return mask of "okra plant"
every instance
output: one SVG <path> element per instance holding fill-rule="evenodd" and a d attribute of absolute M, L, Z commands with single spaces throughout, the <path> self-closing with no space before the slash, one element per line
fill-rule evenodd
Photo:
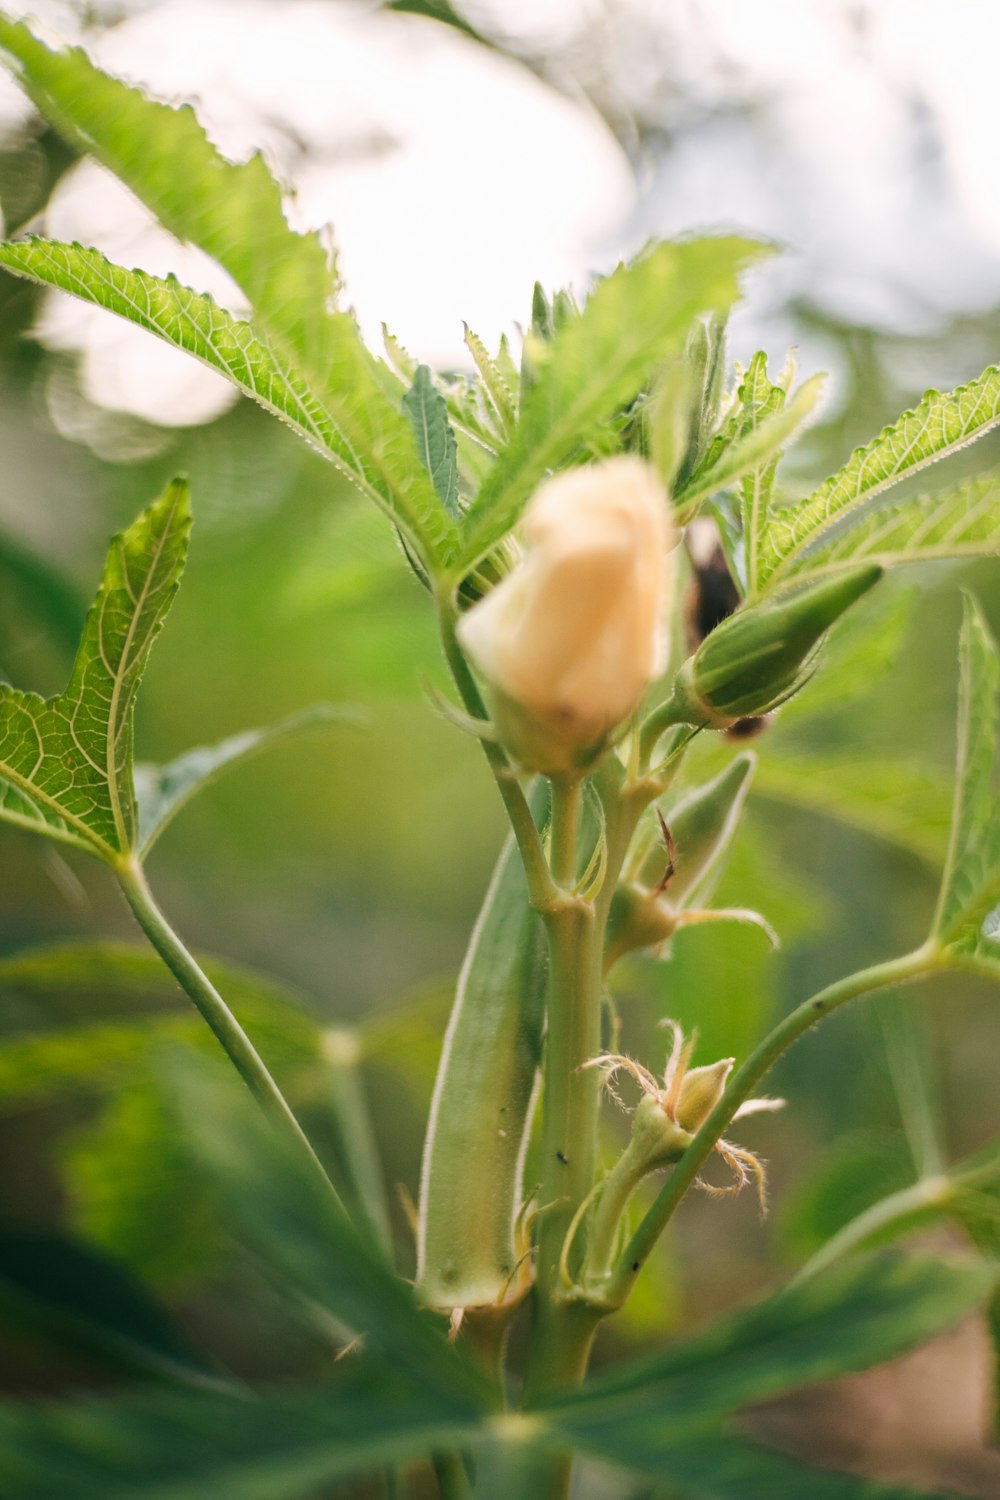
<path fill-rule="evenodd" d="M 191 109 L 166 107 L 98 70 L 82 51 L 50 51 L 22 24 L 0 17 L 0 48 L 42 115 L 75 147 L 112 170 L 178 239 L 199 246 L 231 275 L 250 309 L 238 315 L 175 280 L 112 264 L 96 250 L 33 236 L 0 244 L 3 268 L 123 317 L 201 360 L 294 428 L 384 513 L 435 617 L 454 692 L 437 706 L 477 747 L 511 826 L 469 943 L 440 1052 L 415 1213 L 416 1269 L 392 1238 L 348 1033 L 325 1032 L 223 968 L 207 972 L 169 925 L 149 886 L 145 863 L 161 830 L 200 786 L 278 735 L 350 714 L 331 708 L 189 753 L 165 768 L 133 764 L 133 716 L 141 675 L 182 576 L 192 501 L 179 479 L 114 541 L 66 690 L 47 700 L 13 685 L 0 688 L 0 819 L 97 858 L 110 869 L 158 958 L 121 955 L 107 982 L 142 987 L 159 960 L 194 1003 L 253 1097 L 173 1054 L 163 1064 L 182 1128 L 228 1217 L 332 1352 L 326 1378 L 258 1389 L 195 1349 L 144 1291 L 94 1251 L 65 1245 L 57 1265 L 26 1235 L 5 1237 L 0 1272 L 6 1300 L 87 1340 L 146 1378 L 120 1394 L 0 1407 L 0 1488 L 6 1500 L 226 1495 L 226 1500 L 303 1500 L 371 1481 L 393 1496 L 566 1497 L 576 1456 L 606 1461 L 621 1477 L 618 1492 L 695 1498 L 904 1496 L 910 1490 L 803 1467 L 754 1442 L 738 1414 L 752 1403 L 891 1358 L 985 1303 L 995 1286 L 997 1241 L 981 1208 L 1000 1187 L 1000 1142 L 865 1209 L 772 1296 L 648 1357 L 587 1374 L 594 1336 L 625 1304 L 661 1234 L 694 1187 L 708 1191 L 722 1227 L 729 1195 L 746 1189 L 767 1205 L 767 1169 L 754 1148 L 754 1113 L 797 1106 L 759 1092 L 786 1049 L 848 1002 L 954 970 L 1000 979 L 1000 805 L 994 779 L 1000 658 L 981 606 L 969 596 L 961 632 L 958 749 L 950 843 L 927 939 L 804 998 L 744 1058 L 702 1056 L 665 1007 L 662 1055 L 622 1052 L 613 997 L 621 959 L 652 951 L 669 971 L 674 935 L 690 924 L 751 922 L 776 941 L 765 914 L 714 904 L 713 893 L 769 735 L 745 746 L 791 698 L 808 704 L 829 637 L 847 611 L 861 624 L 886 570 L 913 562 L 1000 552 L 1000 483 L 990 474 L 888 500 L 883 493 L 1000 424 L 1000 369 L 920 401 L 803 498 L 781 490 L 777 463 L 818 402 L 820 380 L 772 379 L 763 352 L 730 375 L 724 328 L 744 273 L 771 250 L 747 239 L 713 236 L 654 244 L 593 286 L 585 301 L 536 289 L 520 355 L 467 334 L 474 375 L 434 374 L 387 335 L 384 357 L 368 350 L 341 299 L 335 262 L 320 237 L 288 228 L 279 189 L 260 156 L 236 166 L 212 148 Z M 255 1030 L 336 1089 L 344 1146 L 338 1174 L 311 1143 L 255 1045 Z M 967 1228 L 981 1254 L 860 1254 L 936 1217 Z M 712 774 L 691 771 L 692 751 L 715 740 Z M 624 1137 L 607 1128 L 618 1104 L 629 1118 Z"/>

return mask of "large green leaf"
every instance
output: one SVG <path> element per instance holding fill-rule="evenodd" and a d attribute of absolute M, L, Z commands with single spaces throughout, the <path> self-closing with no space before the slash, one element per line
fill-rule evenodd
<path fill-rule="evenodd" d="M 933 1492 L 822 1470 L 739 1440 L 721 1429 L 700 1443 L 673 1445 L 665 1455 L 654 1450 L 647 1457 L 650 1476 L 669 1481 L 661 1500 L 748 1500 L 851 1500 L 955 1500 L 954 1493 Z M 641 1465 L 633 1460 L 631 1467 L 637 1468 Z"/>
<path fill-rule="evenodd" d="M 450 523 L 420 466 L 409 427 L 384 390 L 375 362 L 364 346 L 354 318 L 332 307 L 336 284 L 331 255 L 315 233 L 293 233 L 284 217 L 281 193 L 258 154 L 242 165 L 232 164 L 211 145 L 192 110 L 163 105 L 96 68 L 81 50 L 50 52 L 22 25 L 0 16 L 0 45 L 13 61 L 17 75 L 45 117 L 76 146 L 106 164 L 179 238 L 199 245 L 231 274 L 250 302 L 258 334 L 271 350 L 271 361 L 295 383 L 296 374 L 335 415 L 350 475 L 397 517 L 428 564 L 452 542 Z"/>
<path fill-rule="evenodd" d="M 174 597 L 185 558 L 190 522 L 188 487 L 178 480 L 130 527 L 112 541 L 100 590 L 87 620 L 67 690 L 49 700 L 8 687 L 0 687 L 0 817 L 111 860 L 132 848 L 136 834 L 136 815 L 132 782 L 133 712 L 137 690 L 152 645 Z"/>
<path fill-rule="evenodd" d="M 781 574 L 797 582 L 869 561 L 888 567 L 902 563 L 977 556 L 1000 553 L 1000 477 L 990 474 L 971 479 L 934 495 L 913 497 L 879 507 L 820 544 L 798 555 Z"/>
<path fill-rule="evenodd" d="M 358 1232 L 316 1175 L 253 1107 L 250 1098 L 213 1069 L 194 1069 L 188 1060 L 177 1058 L 170 1071 L 169 1094 L 180 1099 L 179 1118 L 187 1126 L 198 1160 L 214 1183 L 224 1208 L 251 1249 L 271 1268 L 286 1293 L 315 1306 L 321 1329 L 334 1319 L 363 1335 L 367 1346 L 393 1368 L 405 1372 L 446 1398 L 468 1402 L 487 1401 L 487 1385 L 445 1340 L 443 1321 L 419 1310 L 409 1286 L 393 1273 L 375 1244 Z"/>
<path fill-rule="evenodd" d="M 972 442 L 1000 422 L 1000 367 L 990 366 L 979 378 L 946 394 L 929 390 L 920 403 L 886 428 L 865 447 L 857 448 L 846 465 L 803 501 L 773 512 L 761 563 L 759 585 L 780 578 L 797 566 L 797 558 L 826 528 L 858 506 L 873 499 L 883 491 Z"/>
<path fill-rule="evenodd" d="M 996 1269 L 980 1262 L 890 1258 L 847 1262 L 816 1278 L 791 1287 L 664 1352 L 596 1377 L 557 1408 L 559 1425 L 592 1450 L 621 1452 L 631 1436 L 636 1443 L 685 1441 L 703 1424 L 715 1425 L 722 1416 L 742 1406 L 775 1397 L 801 1385 L 828 1380 L 887 1361 L 966 1315 L 987 1297 L 995 1284 Z"/>
<path fill-rule="evenodd" d="M 580 315 L 566 320 L 548 343 L 534 339 L 530 353 L 535 373 L 522 398 L 519 424 L 512 440 L 493 466 L 468 514 L 458 560 L 470 568 L 512 527 L 534 489 L 552 468 L 566 462 L 643 389 L 661 363 L 680 354 L 694 318 L 701 312 L 726 310 L 737 298 L 737 273 L 766 253 L 766 247 L 740 238 L 719 238 L 660 244 L 598 283 Z"/>
<path fill-rule="evenodd" d="M 185 1392 L 148 1392 L 117 1401 L 94 1400 L 38 1406 L 0 1407 L 0 1491 L 6 1500 L 190 1500 L 311 1500 L 340 1479 L 388 1464 L 402 1463 L 467 1438 L 474 1429 L 467 1404 L 448 1402 L 389 1372 L 360 1365 L 327 1386 L 263 1396 L 197 1395 Z"/>
<path fill-rule="evenodd" d="M 978 945 L 983 922 L 1000 897 L 1000 798 L 993 785 L 998 729 L 998 690 L 1000 686 L 1000 656 L 980 607 L 970 596 L 966 596 L 960 643 L 960 674 L 957 765 L 950 842 L 932 932 L 946 944 Z"/>
<path fill-rule="evenodd" d="M 320 703 L 291 715 L 273 724 L 241 732 L 215 744 L 191 749 L 166 765 L 139 764 L 134 768 L 139 824 L 139 852 L 143 859 L 179 810 L 198 792 L 211 784 L 228 769 L 255 756 L 279 742 L 325 727 L 355 725 L 360 721 L 357 712 L 349 707 Z"/>
<path fill-rule="evenodd" d="M 58 1235 L 35 1232 L 10 1232 L 0 1235 L 0 1306 L 17 1324 L 83 1346 L 124 1368 L 177 1383 L 210 1388 L 224 1384 L 169 1318 L 127 1271 L 99 1252 Z"/>
<path fill-rule="evenodd" d="M 228 271 L 253 307 L 256 320 L 272 342 L 305 370 L 324 372 L 330 367 L 333 326 L 329 315 L 336 284 L 331 254 L 315 234 L 292 232 L 284 216 L 281 192 L 259 154 L 239 166 L 227 160 L 211 145 L 190 106 L 177 108 L 153 101 L 137 89 L 100 71 L 80 48 L 54 52 L 39 42 L 26 26 L 0 16 L 0 42 L 18 78 L 44 117 L 80 151 L 93 155 L 125 183 L 178 239 L 199 245 Z"/>
<path fill-rule="evenodd" d="M 194 292 L 170 277 L 163 279 L 115 265 L 96 250 L 36 238 L 0 245 L 0 263 L 15 274 L 61 289 L 137 324 L 209 365 L 270 411 L 290 423 L 397 524 L 428 565 L 453 544 L 453 527 L 420 463 L 409 423 L 384 399 L 368 356 L 347 313 L 334 314 L 342 334 L 325 395 L 300 370 L 275 350 L 255 323 L 237 318 L 220 308 L 211 297 Z"/>

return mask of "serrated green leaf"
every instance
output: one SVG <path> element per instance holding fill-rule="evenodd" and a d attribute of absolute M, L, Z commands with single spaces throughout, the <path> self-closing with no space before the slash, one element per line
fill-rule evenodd
<path fill-rule="evenodd" d="M 692 322 L 699 313 L 726 309 L 736 300 L 738 272 L 768 252 L 764 246 L 737 237 L 663 243 L 598 283 L 581 313 L 564 321 L 549 342 L 536 339 L 532 347 L 533 376 L 522 395 L 519 424 L 509 447 L 501 454 L 468 512 L 458 560 L 463 569 L 471 567 L 511 529 L 534 489 L 552 468 L 569 461 L 623 407 L 636 397 L 662 362 L 681 353 Z"/>
<path fill-rule="evenodd" d="M 329 314 L 336 284 L 332 254 L 315 233 L 295 233 L 285 220 L 281 190 L 258 153 L 238 166 L 221 155 L 210 142 L 191 107 L 163 105 L 97 68 L 80 48 L 51 52 L 25 25 L 0 16 L 0 47 L 9 55 L 15 74 L 41 113 L 76 149 L 94 156 L 120 178 L 178 239 L 198 245 L 228 271 L 254 308 L 255 319 L 272 343 L 303 369 L 324 373 L 330 367 L 333 333 Z"/>
<path fill-rule="evenodd" d="M 241 732 L 215 744 L 191 749 L 166 765 L 139 764 L 134 768 L 139 827 L 138 852 L 144 859 L 153 845 L 177 813 L 194 795 L 213 783 L 228 769 L 253 757 L 281 741 L 323 728 L 359 724 L 358 712 L 344 705 L 316 704 L 271 725 Z"/>
<path fill-rule="evenodd" d="M 870 560 L 886 567 L 906 563 L 1000 554 L 1000 477 L 985 474 L 933 495 L 914 497 L 879 507 L 827 541 L 798 555 L 782 573 L 782 580 L 800 581 Z"/>
<path fill-rule="evenodd" d="M 434 386 L 430 369 L 425 365 L 418 365 L 412 383 L 402 402 L 403 408 L 412 426 L 420 458 L 447 513 L 455 518 L 459 515 L 458 486 L 457 443 L 448 418 L 447 403 Z"/>
<path fill-rule="evenodd" d="M 932 933 L 946 944 L 977 945 L 981 926 L 1000 895 L 1000 797 L 992 786 L 999 724 L 997 691 L 1000 687 L 1000 657 L 979 604 L 967 594 L 960 643 L 960 672 L 957 767 L 949 846 Z"/>
<path fill-rule="evenodd" d="M 804 500 L 772 513 L 757 586 L 782 578 L 796 566 L 799 555 L 833 523 L 896 484 L 981 437 L 1000 422 L 1000 367 L 990 366 L 980 377 L 946 394 L 929 390 L 920 403 L 886 428 L 866 446 L 856 449 L 847 464 Z"/>
<path fill-rule="evenodd" d="M 387 1464 L 404 1463 L 435 1449 L 452 1447 L 474 1433 L 475 1426 L 459 1403 L 448 1404 L 388 1371 L 355 1365 L 335 1383 L 299 1391 L 237 1396 L 167 1392 L 134 1393 L 119 1401 L 99 1399 L 42 1405 L 0 1406 L 0 1488 L 6 1500 L 180 1500 L 304 1500 L 326 1492 L 336 1481 Z"/>
<path fill-rule="evenodd" d="M 115 1365 L 178 1383 L 210 1389 L 224 1384 L 163 1311 L 124 1268 L 98 1251 L 57 1234 L 36 1232 L 10 1232 L 0 1235 L 0 1306 L 21 1325 L 52 1335 L 64 1343 L 80 1344 L 111 1360 Z"/>
<path fill-rule="evenodd" d="M 292 425 L 396 523 L 427 563 L 451 550 L 455 531 L 420 463 L 409 424 L 384 396 L 352 320 L 343 312 L 331 316 L 341 333 L 326 395 L 318 395 L 302 372 L 278 354 L 254 324 L 226 313 L 210 297 L 196 293 L 170 277 L 163 279 L 115 265 L 96 250 L 39 239 L 0 243 L 0 263 L 15 274 L 67 292 L 133 322 L 211 366 L 263 406 Z"/>
<path fill-rule="evenodd" d="M 748 576 L 752 589 L 755 585 L 758 553 L 767 528 L 767 519 L 776 466 L 782 449 L 811 413 L 822 392 L 825 376 L 811 376 L 788 401 L 782 388 L 767 381 L 766 366 L 756 364 L 764 356 L 756 356 L 740 389 L 741 410 L 735 419 L 735 427 L 727 441 L 717 449 L 710 449 L 705 461 L 674 495 L 681 521 L 689 519 L 707 497 L 740 481 Z"/>
<path fill-rule="evenodd" d="M 501 345 L 500 359 L 494 359 L 489 353 L 480 337 L 465 323 L 464 328 L 465 342 L 474 360 L 503 437 L 509 439 L 515 427 L 517 418 L 516 372 L 512 372 L 512 367 L 505 343 Z"/>
<path fill-rule="evenodd" d="M 88 616 L 69 684 L 64 692 L 49 700 L 8 687 L 0 687 L 0 817 L 76 846 L 109 861 L 132 848 L 137 830 L 132 778 L 133 711 L 137 689 L 153 643 L 172 602 L 184 563 L 191 518 L 187 485 L 177 480 L 134 524 L 112 541 L 100 590 Z"/>

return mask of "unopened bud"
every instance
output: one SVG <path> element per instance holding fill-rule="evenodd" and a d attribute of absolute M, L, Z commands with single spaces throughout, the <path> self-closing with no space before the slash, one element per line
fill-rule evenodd
<path fill-rule="evenodd" d="M 666 1114 L 660 1099 L 645 1093 L 633 1114 L 632 1140 L 629 1150 L 636 1164 L 636 1179 L 678 1161 L 692 1141 L 692 1133 Z"/>
<path fill-rule="evenodd" d="M 684 1076 L 675 1112 L 677 1125 L 692 1135 L 701 1127 L 723 1095 L 728 1078 L 734 1064 L 734 1059 L 730 1058 L 688 1070 Z"/>
<path fill-rule="evenodd" d="M 706 639 L 677 676 L 672 703 L 677 721 L 724 727 L 743 717 L 764 714 L 793 694 L 802 683 L 804 667 L 817 643 L 838 617 L 876 583 L 884 570 L 875 564 L 858 567 L 835 578 L 808 584 L 784 598 L 748 606 L 725 619 Z"/>
<path fill-rule="evenodd" d="M 665 666 L 665 617 L 670 575 L 668 510 L 665 495 L 652 468 L 635 457 L 617 457 L 561 474 L 540 487 L 526 511 L 522 530 L 526 553 L 515 569 L 463 616 L 458 629 L 460 642 L 486 681 L 493 718 L 503 742 L 523 767 L 552 775 L 584 770 L 602 752 L 608 733 L 634 710 L 650 682 Z"/>

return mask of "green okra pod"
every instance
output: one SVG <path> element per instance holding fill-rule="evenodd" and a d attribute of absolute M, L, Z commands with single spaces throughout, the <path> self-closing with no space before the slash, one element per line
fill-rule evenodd
<path fill-rule="evenodd" d="M 515 1301 L 528 1285 L 528 1265 L 521 1242 L 523 1165 L 537 1091 L 544 1019 L 548 951 L 542 922 L 529 904 L 524 870 L 512 837 L 503 848 L 470 941 L 442 1051 L 424 1150 L 419 1204 L 417 1294 L 427 1305 L 450 1310 Z M 541 801 L 541 787 L 532 802 Z"/>

